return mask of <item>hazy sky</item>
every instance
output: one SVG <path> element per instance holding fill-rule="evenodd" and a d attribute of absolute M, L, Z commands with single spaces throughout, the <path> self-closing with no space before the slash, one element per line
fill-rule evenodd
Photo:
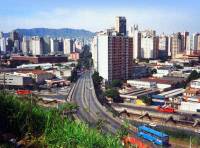
<path fill-rule="evenodd" d="M 192 32 L 196 32 L 200 31 L 200 0 L 1 0 L 0 13 L 0 30 L 5 32 L 10 31 L 17 28 L 34 28 L 38 27 L 59 28 L 81 28 L 93 31 L 97 31 L 105 29 L 113 26 L 115 16 L 126 16 L 129 26 L 136 24 L 138 24 L 141 29 L 154 29 L 161 33 L 162 32 L 170 33 L 175 32 L 187 30 Z"/>

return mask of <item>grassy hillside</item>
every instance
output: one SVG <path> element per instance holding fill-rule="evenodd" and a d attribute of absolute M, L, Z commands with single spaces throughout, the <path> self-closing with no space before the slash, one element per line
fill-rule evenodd
<path fill-rule="evenodd" d="M 46 109 L 38 106 L 30 102 L 30 98 L 24 97 L 20 97 L 3 92 L 0 92 L 0 121 L 2 121 L 0 124 L 0 130 L 3 132 L 10 132 L 16 135 L 17 141 L 25 137 L 25 135 L 29 135 L 31 144 L 37 147 L 42 147 L 46 146 L 51 147 L 68 147 L 74 148 L 78 147 L 83 148 L 116 148 L 121 147 L 120 141 L 117 137 L 107 134 L 100 133 L 97 129 L 93 128 L 89 128 L 87 124 L 83 123 L 76 122 L 67 117 L 62 117 L 61 114 L 64 109 Z M 68 106 L 67 104 L 64 106 Z"/>

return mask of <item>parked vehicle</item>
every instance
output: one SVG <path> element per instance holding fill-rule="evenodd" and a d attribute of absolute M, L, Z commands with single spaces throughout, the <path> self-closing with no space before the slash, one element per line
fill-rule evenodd
<path fill-rule="evenodd" d="M 28 90 L 17 90 L 16 93 L 18 95 L 28 95 L 32 94 L 32 91 Z"/>
<path fill-rule="evenodd" d="M 138 128 L 138 132 L 137 134 L 138 136 L 150 141 L 154 143 L 155 144 L 163 146 L 165 146 L 169 145 L 169 136 L 166 134 L 155 130 L 149 127 L 142 125 L 144 126 L 139 126 Z"/>
<path fill-rule="evenodd" d="M 175 113 L 176 112 L 174 108 L 166 106 L 160 106 L 156 109 L 160 112 L 169 113 Z"/>

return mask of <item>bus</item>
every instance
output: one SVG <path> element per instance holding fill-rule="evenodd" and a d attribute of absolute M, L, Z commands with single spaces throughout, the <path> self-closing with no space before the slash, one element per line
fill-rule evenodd
<path fill-rule="evenodd" d="M 165 146 L 169 145 L 169 136 L 166 134 L 155 130 L 151 128 L 144 125 L 143 126 L 139 126 L 138 129 L 138 134 L 137 132 L 138 137 L 141 137 L 149 141 L 153 142 L 153 143 L 158 145 Z"/>

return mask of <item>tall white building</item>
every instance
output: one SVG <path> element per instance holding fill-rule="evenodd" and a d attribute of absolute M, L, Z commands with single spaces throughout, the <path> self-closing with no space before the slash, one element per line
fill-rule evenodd
<path fill-rule="evenodd" d="M 22 44 L 22 51 L 24 54 L 28 54 L 30 51 L 30 39 L 27 37 L 23 37 Z"/>
<path fill-rule="evenodd" d="M 98 44 L 98 36 L 95 36 L 92 41 L 91 46 L 91 50 L 93 62 L 94 68 L 97 72 L 98 69 L 98 52 L 97 48 Z"/>
<path fill-rule="evenodd" d="M 30 47 L 32 48 L 30 48 L 33 55 L 42 55 L 43 54 L 43 50 L 42 39 L 40 37 L 36 36 L 35 36 L 31 38 L 31 41 L 30 44 L 31 42 Z"/>
<path fill-rule="evenodd" d="M 156 55 L 157 49 L 157 41 L 156 32 L 152 30 L 145 30 L 147 31 L 143 31 L 141 35 L 141 58 L 146 59 L 154 59 L 158 56 Z"/>
<path fill-rule="evenodd" d="M 140 58 L 141 46 L 141 33 L 139 32 L 138 25 L 134 25 L 132 28 L 131 26 L 129 30 L 128 34 L 129 32 L 128 36 L 133 38 L 133 59 L 138 59 Z"/>
<path fill-rule="evenodd" d="M 50 50 L 51 54 L 55 54 L 58 53 L 59 49 L 59 40 L 51 38 L 50 41 Z"/>
<path fill-rule="evenodd" d="M 3 36 L 3 38 L 0 38 L 0 51 L 2 52 L 6 52 L 6 40 Z"/>
<path fill-rule="evenodd" d="M 74 49 L 74 44 L 73 46 L 74 43 L 72 39 L 64 39 L 63 43 L 64 49 L 64 53 L 65 55 L 69 55 L 70 53 L 75 52 Z"/>
<path fill-rule="evenodd" d="M 107 81 L 111 81 L 116 79 L 125 80 L 123 79 L 128 79 L 130 78 L 132 73 L 133 53 L 133 41 L 131 37 L 119 35 L 121 36 L 119 36 L 114 33 L 113 35 L 105 33 L 101 33 L 94 37 L 92 45 L 92 57 L 94 62 L 94 66 L 95 68 L 103 78 Z"/>
<path fill-rule="evenodd" d="M 187 42 L 186 51 L 187 54 L 190 54 L 195 51 L 198 50 L 199 46 L 198 48 L 198 42 L 200 34 L 196 33 L 195 33 L 190 36 L 188 36 L 186 42 Z"/>

